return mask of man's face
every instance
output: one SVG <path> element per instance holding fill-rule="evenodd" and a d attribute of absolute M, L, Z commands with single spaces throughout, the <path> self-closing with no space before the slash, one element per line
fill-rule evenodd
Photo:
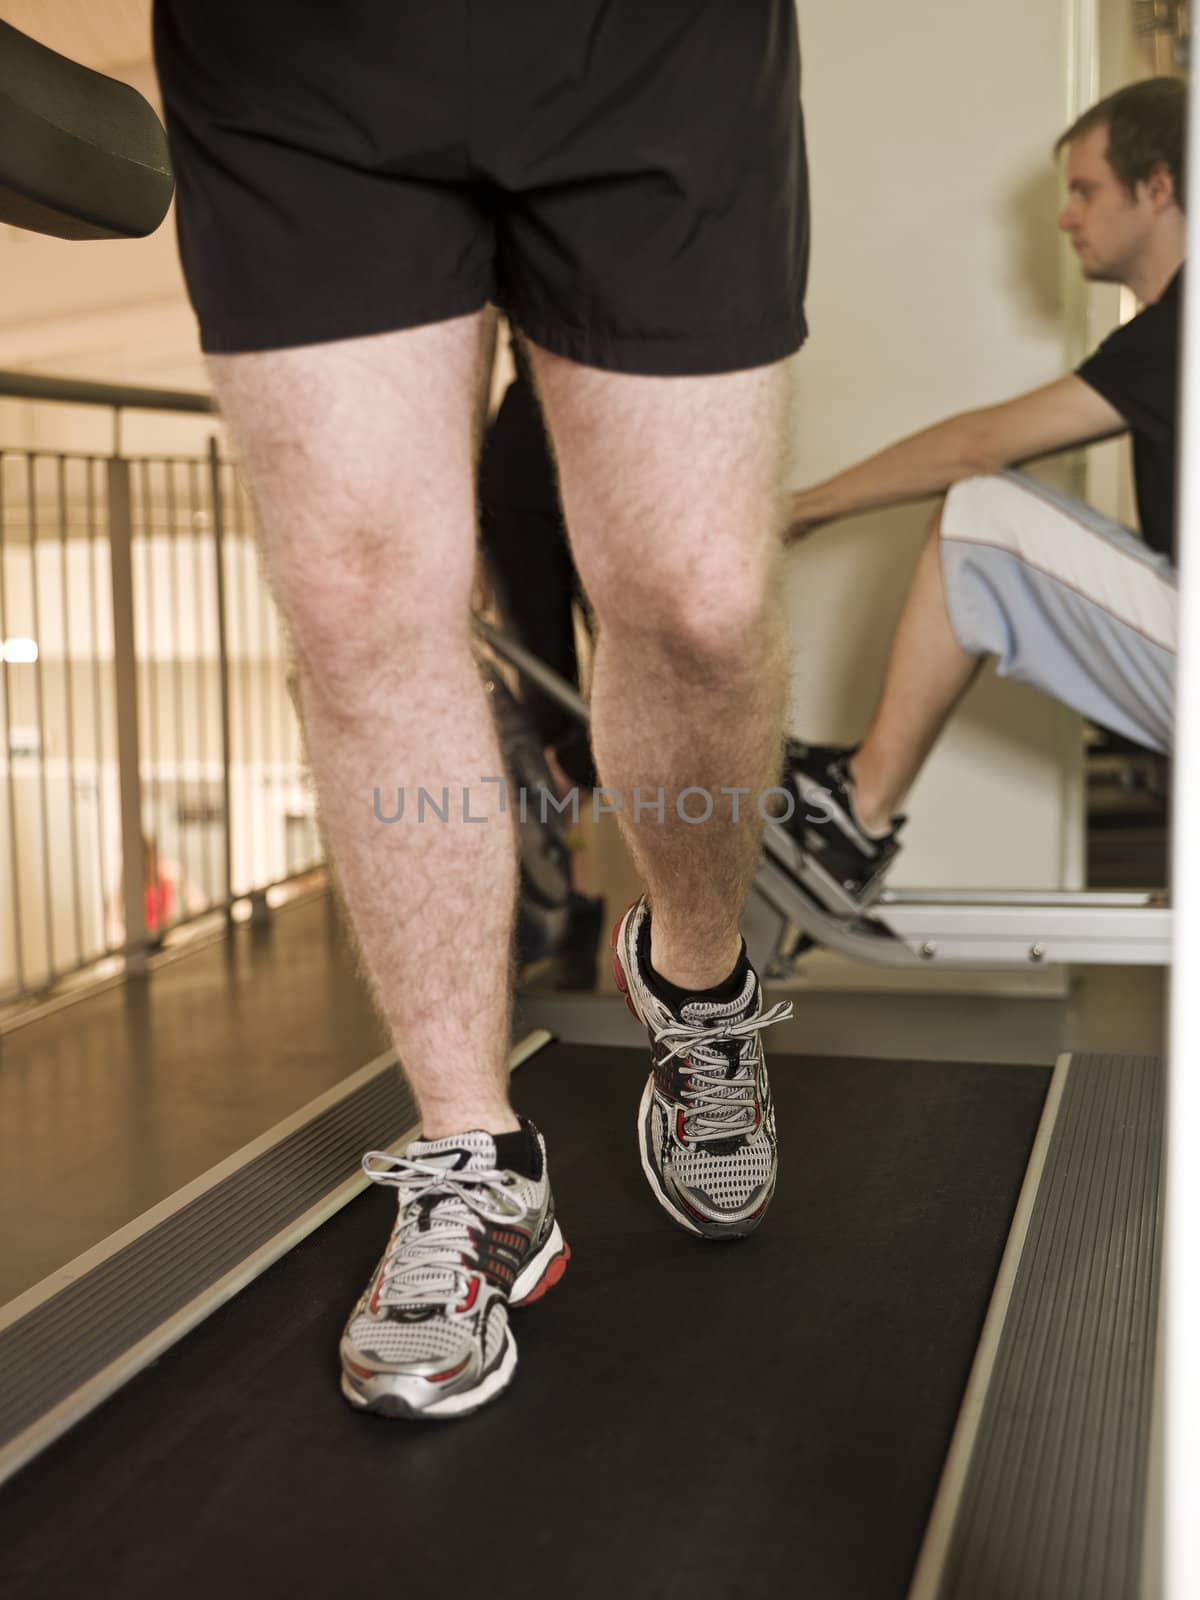
<path fill-rule="evenodd" d="M 1057 221 L 1070 238 L 1085 277 L 1095 281 L 1126 282 L 1130 265 L 1143 250 L 1157 214 L 1144 183 L 1138 184 L 1132 196 L 1120 181 L 1107 161 L 1108 129 L 1102 125 L 1080 136 L 1066 148 L 1067 202 Z"/>

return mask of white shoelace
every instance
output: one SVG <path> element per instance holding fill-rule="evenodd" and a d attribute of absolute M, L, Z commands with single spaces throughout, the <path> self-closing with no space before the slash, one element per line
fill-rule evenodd
<path fill-rule="evenodd" d="M 472 1213 L 491 1223 L 517 1222 L 525 1216 L 526 1208 L 509 1190 L 505 1173 L 497 1169 L 451 1170 L 432 1161 L 396 1156 L 384 1151 L 370 1151 L 363 1158 L 363 1171 L 372 1182 L 398 1189 L 404 1198 L 397 1226 L 390 1241 L 378 1291 L 379 1302 L 391 1305 L 455 1305 L 467 1294 L 470 1271 L 463 1261 L 464 1255 L 476 1259 L 469 1228 Z M 436 1194 L 441 1202 L 423 1210 L 418 1202 Z"/>
<path fill-rule="evenodd" d="M 655 1031 L 656 1043 L 673 1043 L 662 1063 L 687 1052 L 692 1087 L 683 1089 L 682 1098 L 690 1104 L 684 1115 L 684 1134 L 694 1142 L 724 1139 L 753 1131 L 755 1123 L 755 1081 L 751 1070 L 756 1054 L 747 1059 L 744 1046 L 764 1028 L 791 1017 L 793 1003 L 783 1000 L 768 1011 L 739 1020 L 717 1019 L 704 1025 L 680 1020 Z M 729 1077 L 730 1059 L 712 1047 L 729 1039 L 739 1042 L 739 1076 Z"/>

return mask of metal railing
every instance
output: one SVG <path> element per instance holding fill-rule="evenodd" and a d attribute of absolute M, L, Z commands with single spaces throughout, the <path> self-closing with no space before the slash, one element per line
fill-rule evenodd
<path fill-rule="evenodd" d="M 0 1004 L 37 997 L 68 976 L 119 957 L 129 973 L 144 970 L 149 952 L 188 924 L 246 902 L 261 910 L 269 890 L 308 873 L 321 864 L 321 847 L 298 723 L 289 694 L 287 641 L 259 567 L 250 506 L 205 417 L 215 410 L 210 396 L 0 373 L 0 397 L 109 407 L 117 439 L 123 410 L 195 412 L 208 448 L 189 454 L 103 455 L 0 448 Z"/>

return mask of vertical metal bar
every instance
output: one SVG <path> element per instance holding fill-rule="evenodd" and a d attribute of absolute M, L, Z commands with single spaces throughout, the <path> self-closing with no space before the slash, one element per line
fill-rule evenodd
<path fill-rule="evenodd" d="M 197 687 L 200 735 L 198 757 L 203 778 L 203 860 L 206 886 L 213 881 L 212 843 L 211 832 L 207 819 L 209 790 L 208 767 L 209 750 L 208 727 L 208 707 L 205 609 L 204 604 L 208 595 L 208 587 L 205 583 L 200 539 L 197 531 L 197 519 L 200 514 L 197 464 L 191 461 L 188 465 L 189 499 L 189 523 L 193 545 L 193 569 L 195 578 L 197 661 Z M 206 893 L 210 906 L 213 899 Z"/>
<path fill-rule="evenodd" d="M 269 602 L 261 571 L 256 565 L 257 625 L 261 648 L 262 687 L 261 692 L 261 726 L 264 769 L 270 776 L 264 787 L 264 796 L 269 799 L 269 816 L 275 831 L 267 834 L 269 858 L 265 881 L 272 882 L 285 875 L 276 866 L 282 854 L 279 830 L 282 826 L 280 807 L 281 783 L 274 742 L 275 662 Z"/>
<path fill-rule="evenodd" d="M 154 560 L 153 514 L 148 460 L 139 462 L 140 496 L 140 518 L 135 518 L 135 526 L 140 525 L 143 555 L 146 632 L 143 649 L 146 689 L 148 756 L 152 777 L 150 809 L 154 819 L 155 853 L 160 849 L 163 836 L 162 817 L 162 770 L 159 712 L 158 639 L 159 632 Z"/>
<path fill-rule="evenodd" d="M 282 857 L 284 876 L 291 877 L 291 860 L 289 826 L 289 799 L 291 791 L 291 775 L 287 752 L 286 699 L 287 642 L 280 615 L 268 586 L 267 590 L 272 639 L 272 748 L 279 777 L 281 800 L 281 821 L 283 829 Z"/>
<path fill-rule="evenodd" d="M 0 690 L 3 699 L 4 755 L 7 776 L 9 823 L 9 858 L 12 889 L 11 899 L 16 989 L 19 995 L 25 988 L 20 884 L 16 824 L 16 798 L 12 736 L 12 702 L 8 656 L 3 646 L 9 624 L 6 579 L 6 543 L 7 499 L 5 488 L 6 457 L 0 451 Z"/>
<path fill-rule="evenodd" d="M 290 764 L 287 755 L 286 702 L 287 640 L 281 617 L 268 585 L 267 590 L 272 639 L 272 747 L 279 777 L 283 834 L 281 854 L 284 876 L 291 876 L 291 858 L 289 828 L 291 782 Z"/>
<path fill-rule="evenodd" d="M 166 484 L 166 526 L 167 530 L 171 608 L 171 635 L 172 647 L 171 670 L 174 702 L 176 825 L 179 844 L 180 902 L 184 883 L 188 880 L 184 825 L 179 820 L 181 812 L 186 815 L 186 801 L 191 787 L 186 783 L 183 744 L 184 723 L 180 645 L 181 637 L 179 599 L 177 505 L 175 490 L 175 461 L 163 461 Z M 175 907 L 174 920 L 178 921 L 182 913 L 182 902 Z"/>
<path fill-rule="evenodd" d="M 273 657 L 269 647 L 269 622 L 267 614 L 265 588 L 259 568 L 255 565 L 252 569 L 255 575 L 255 586 L 257 597 L 257 630 L 259 646 L 260 691 L 260 732 L 264 777 L 262 788 L 263 802 L 269 816 L 278 815 L 278 785 L 271 745 L 271 705 L 273 681 Z M 277 841 L 265 826 L 262 833 L 268 842 L 269 861 L 262 881 L 269 883 L 276 877 L 275 864 Z"/>
<path fill-rule="evenodd" d="M 274 758 L 281 798 L 291 790 L 283 706 L 286 691 L 286 645 L 278 610 L 265 580 L 262 588 L 267 596 L 267 613 L 270 619 L 270 749 Z M 283 804 L 280 808 L 280 821 L 283 827 L 283 876 L 291 877 L 291 859 L 288 850 L 288 808 Z"/>
<path fill-rule="evenodd" d="M 63 650 L 68 776 L 67 804 L 71 843 L 72 891 L 76 944 L 76 965 L 84 962 L 84 946 L 81 910 L 75 746 L 74 698 L 72 681 L 71 616 L 69 599 L 70 577 L 68 557 L 68 511 L 66 457 L 60 454 L 58 460 L 59 525 L 61 560 Z"/>
<path fill-rule="evenodd" d="M 26 474 L 34 637 L 37 642 L 37 651 L 34 663 L 34 685 L 39 744 L 38 766 L 41 809 L 42 862 L 48 981 L 53 982 L 57 974 L 54 933 L 53 890 L 50 849 L 49 800 L 47 780 L 47 747 L 45 715 L 44 656 L 44 633 L 41 623 L 40 590 L 38 579 L 38 503 L 36 477 L 37 457 L 30 451 L 26 458 Z"/>
<path fill-rule="evenodd" d="M 88 551 L 88 579 L 93 676 L 92 691 L 92 722 L 97 793 L 97 842 L 102 946 L 108 949 L 107 920 L 110 898 L 106 867 L 105 787 L 104 738 L 105 704 L 100 666 L 100 635 L 95 564 L 97 547 L 95 473 L 98 463 L 95 458 L 88 458 L 86 492 Z"/>
<path fill-rule="evenodd" d="M 224 557 L 224 526 L 222 472 L 218 439 L 211 435 L 209 443 L 209 464 L 212 523 L 216 561 L 219 687 L 222 740 L 222 797 L 225 822 L 224 853 L 225 900 L 227 920 L 232 921 L 232 820 L 230 802 L 230 765 L 231 761 L 229 672 Z"/>
<path fill-rule="evenodd" d="M 1168 1061 L 1165 1244 L 1163 1526 L 1148 1529 L 1148 1538 L 1162 1533 L 1164 1600 L 1193 1600 L 1200 1592 L 1200 1368 L 1200 1063 L 1200 844 L 1195 822 L 1200 812 L 1200 408 L 1200 306 L 1193 295 L 1185 296 L 1181 360 L 1180 493 L 1178 512 L 1179 584 L 1179 646 L 1173 782 L 1171 884 L 1174 916 Z M 1186 216 L 1189 248 L 1200 245 L 1200 114 L 1189 117 Z"/>
<path fill-rule="evenodd" d="M 239 667 L 241 682 L 240 698 L 243 789 L 246 798 L 245 811 L 249 835 L 247 855 L 251 863 L 247 887 L 251 892 L 258 887 L 258 875 L 252 866 L 257 857 L 260 815 L 253 778 L 253 757 L 256 747 L 253 729 L 253 695 L 251 671 L 254 658 L 251 649 L 249 610 L 247 594 L 248 580 L 245 560 L 246 546 L 235 481 L 231 481 L 231 500 L 238 509 L 236 559 L 234 564 L 237 582 L 237 603 L 242 656 Z"/>
<path fill-rule="evenodd" d="M 142 975 L 147 971 L 144 858 L 141 781 L 139 764 L 138 687 L 134 629 L 131 485 L 130 462 L 114 457 L 108 461 L 108 514 L 112 583 L 114 665 L 116 689 L 117 748 L 120 789 L 126 960 L 127 975 Z"/>

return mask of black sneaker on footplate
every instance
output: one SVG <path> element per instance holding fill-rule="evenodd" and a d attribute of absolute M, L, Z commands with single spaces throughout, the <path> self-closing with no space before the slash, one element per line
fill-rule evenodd
<path fill-rule="evenodd" d="M 750 966 L 741 993 L 727 1003 L 698 997 L 673 1010 L 647 982 L 649 909 L 644 896 L 632 905 L 615 928 L 612 940 L 615 978 L 630 1010 L 649 1030 L 653 1063 L 639 1109 L 638 1134 L 642 1167 L 658 1202 L 681 1227 L 709 1239 L 741 1238 L 753 1232 L 762 1221 L 775 1189 L 778 1162 L 774 1112 L 760 1030 L 792 1015 L 791 1002 L 782 1002 L 764 1014 L 757 977 Z"/>
<path fill-rule="evenodd" d="M 898 835 L 906 819 L 902 816 L 892 817 L 890 830 L 882 837 L 866 832 L 854 811 L 853 784 L 847 765 L 856 747 L 810 745 L 788 739 L 784 781 L 794 792 L 795 805 L 790 817 L 768 823 L 764 843 L 769 852 L 799 875 L 803 864 L 804 881 L 834 910 L 866 909 L 883 889 L 885 876 L 900 849 Z"/>

